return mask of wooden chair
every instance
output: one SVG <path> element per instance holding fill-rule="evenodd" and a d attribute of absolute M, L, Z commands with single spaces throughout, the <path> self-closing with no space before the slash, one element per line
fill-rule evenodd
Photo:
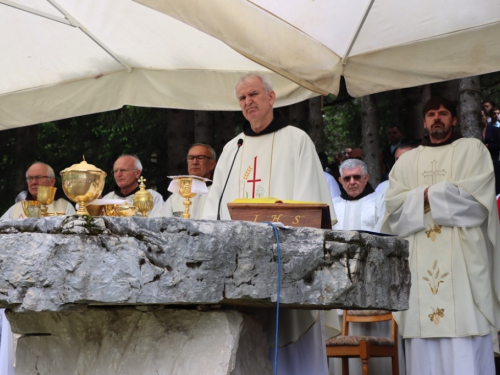
<path fill-rule="evenodd" d="M 394 320 L 391 312 L 380 310 L 344 310 L 342 328 L 342 334 L 327 341 L 326 346 L 327 357 L 338 357 L 342 358 L 342 375 L 349 375 L 349 369 L 348 358 L 360 358 L 362 362 L 362 375 L 369 375 L 368 362 L 369 357 L 391 357 L 392 369 L 392 375 L 399 375 L 398 345 L 397 336 L 397 324 Z M 392 321 L 391 328 L 391 337 L 359 336 L 349 336 L 349 322 L 364 322 L 368 323 L 373 322 L 388 321 Z"/>

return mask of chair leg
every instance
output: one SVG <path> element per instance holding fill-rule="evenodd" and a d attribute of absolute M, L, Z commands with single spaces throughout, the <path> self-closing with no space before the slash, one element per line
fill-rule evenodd
<path fill-rule="evenodd" d="M 399 375 L 399 360 L 398 355 L 396 355 L 391 358 L 392 360 L 392 375 Z"/>
<path fill-rule="evenodd" d="M 342 357 L 342 375 L 349 375 L 349 365 L 348 358 Z"/>
<path fill-rule="evenodd" d="M 368 359 L 367 358 L 363 358 L 365 359 L 362 359 L 362 374 L 365 375 L 369 375 Z"/>
<path fill-rule="evenodd" d="M 369 375 L 368 360 L 370 358 L 369 353 L 369 344 L 365 341 L 361 341 L 360 344 L 360 358 L 362 362 L 362 374 L 365 375 Z"/>

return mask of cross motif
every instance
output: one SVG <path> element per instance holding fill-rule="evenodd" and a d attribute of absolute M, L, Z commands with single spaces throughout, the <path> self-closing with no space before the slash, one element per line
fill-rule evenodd
<path fill-rule="evenodd" d="M 430 171 L 424 171 L 422 174 L 423 177 L 431 177 L 432 179 L 432 184 L 433 186 L 436 182 L 436 176 L 444 176 L 446 175 L 446 171 L 444 169 L 439 171 L 437 170 L 436 169 L 437 162 L 438 161 L 434 160 L 432 162 L 432 170 Z"/>
<path fill-rule="evenodd" d="M 252 194 L 252 198 L 255 198 L 255 188 L 256 182 L 260 182 L 262 180 L 260 179 L 256 179 L 256 170 L 257 156 L 255 156 L 254 161 L 253 178 L 252 180 L 247 180 L 248 183 L 253 183 Z"/>
<path fill-rule="evenodd" d="M 147 181 L 142 175 L 138 180 L 139 183 L 142 184 Z"/>

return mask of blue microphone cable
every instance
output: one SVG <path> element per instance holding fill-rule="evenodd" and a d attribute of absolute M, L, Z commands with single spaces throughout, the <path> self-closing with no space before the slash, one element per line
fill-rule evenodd
<path fill-rule="evenodd" d="M 264 222 L 272 226 L 276 240 L 277 248 L 278 265 L 277 280 L 277 287 L 276 316 L 275 339 L 275 347 L 274 366 L 274 370 L 273 375 L 277 375 L 277 369 L 278 347 L 279 320 L 280 291 L 281 289 L 281 254 L 279 237 L 277 227 L 273 223 L 269 222 Z"/>

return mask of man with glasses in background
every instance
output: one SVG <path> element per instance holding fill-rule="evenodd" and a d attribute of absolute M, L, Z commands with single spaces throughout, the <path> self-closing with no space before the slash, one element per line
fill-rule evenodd
<path fill-rule="evenodd" d="M 211 179 L 216 165 L 216 154 L 214 149 L 209 145 L 201 143 L 193 144 L 188 152 L 187 159 L 188 174 L 191 175 Z M 153 216 L 176 217 L 180 217 L 184 212 L 185 207 L 183 203 L 185 199 L 178 194 L 172 194 L 165 203 L 158 214 Z M 192 205 L 190 209 L 191 219 L 201 219 L 207 195 L 203 195 L 197 194 L 192 200 Z M 209 190 L 211 185 L 211 182 L 207 183 Z"/>
<path fill-rule="evenodd" d="M 338 222 L 332 228 L 336 230 L 361 230 L 379 232 L 381 228 L 385 213 L 385 204 L 384 195 L 375 191 L 368 182 L 370 176 L 367 172 L 367 165 L 361 160 L 352 158 L 344 161 L 339 167 L 340 175 L 339 181 L 344 189 L 340 196 L 333 198 L 333 205 Z M 360 323 L 350 324 L 349 334 L 356 336 L 390 336 L 390 321 L 373 323 Z M 389 358 L 370 358 L 370 373 L 379 374 L 391 374 L 391 362 Z M 361 374 L 362 370 L 360 359 L 350 359 L 349 364 L 350 374 Z M 342 372 L 340 359 L 332 359 L 329 364 L 334 367 L 334 373 Z M 325 312 L 325 317 L 329 317 L 329 314 L 339 313 L 339 319 L 342 319 L 343 310 Z"/>
<path fill-rule="evenodd" d="M 124 199 L 131 203 L 133 202 L 133 197 L 136 192 L 140 190 L 138 180 L 142 172 L 142 165 L 138 157 L 134 155 L 122 155 L 115 161 L 112 173 L 114 177 L 117 186 L 115 190 L 105 195 L 102 199 Z M 155 191 L 150 189 L 147 190 L 153 195 L 153 209 L 147 213 L 147 217 L 151 216 L 160 210 L 163 204 L 163 199 L 162 195 Z"/>
<path fill-rule="evenodd" d="M 36 201 L 37 199 L 38 186 L 55 186 L 55 175 L 53 170 L 49 165 L 42 162 L 34 162 L 26 172 L 26 179 L 28 187 L 28 191 L 25 200 L 31 200 Z M 65 199 L 63 197 L 62 191 L 58 189 L 55 195 L 54 202 L 48 205 L 47 213 L 61 212 L 67 215 L 71 215 L 75 213 L 74 207 Z M 22 202 L 16 202 L 0 219 L 2 220 L 26 218 L 27 216 L 24 212 L 22 205 Z"/>
<path fill-rule="evenodd" d="M 333 199 L 333 204 L 338 222 L 333 227 L 333 229 L 340 230 L 365 230 L 379 232 L 381 227 L 385 212 L 385 208 L 384 195 L 374 191 L 368 181 L 370 176 L 367 172 L 367 166 L 363 161 L 356 159 L 348 159 L 340 165 L 340 172 L 341 176 L 339 180 L 344 189 L 340 196 Z"/>

